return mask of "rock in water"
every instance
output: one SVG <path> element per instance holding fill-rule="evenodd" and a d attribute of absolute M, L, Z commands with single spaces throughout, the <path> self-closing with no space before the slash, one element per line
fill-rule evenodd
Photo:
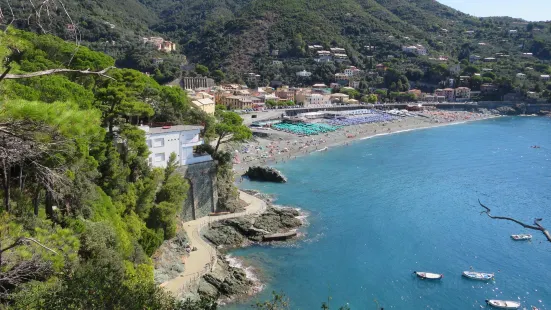
<path fill-rule="evenodd" d="M 281 172 L 276 169 L 269 167 L 265 167 L 255 166 L 253 167 L 249 167 L 248 171 L 244 175 L 248 177 L 248 178 L 252 180 L 282 183 L 288 182 L 286 178 Z"/>

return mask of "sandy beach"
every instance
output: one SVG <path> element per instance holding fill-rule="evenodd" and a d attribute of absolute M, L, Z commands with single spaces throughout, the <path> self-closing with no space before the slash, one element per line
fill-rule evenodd
<path fill-rule="evenodd" d="M 238 179 L 250 166 L 259 165 L 269 165 L 294 159 L 299 156 L 303 156 L 316 151 L 324 151 L 336 146 L 347 145 L 356 141 L 366 139 L 371 137 L 427 128 L 464 123 L 496 117 L 495 115 L 460 111 L 455 112 L 443 111 L 430 111 L 414 117 L 403 117 L 396 120 L 387 122 L 356 125 L 343 127 L 333 132 L 310 136 L 301 136 L 268 128 L 256 130 L 266 133 L 269 137 L 256 137 L 251 141 L 239 144 L 227 144 L 226 149 L 234 154 L 234 170 Z"/>

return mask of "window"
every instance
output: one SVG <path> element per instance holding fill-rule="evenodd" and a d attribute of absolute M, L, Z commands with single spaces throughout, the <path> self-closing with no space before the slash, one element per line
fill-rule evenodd
<path fill-rule="evenodd" d="M 163 147 L 164 145 L 164 138 L 158 138 L 153 140 L 153 147 Z"/>
<path fill-rule="evenodd" d="M 152 143 L 151 139 L 147 139 L 146 142 L 148 147 L 151 148 L 152 147 Z"/>
<path fill-rule="evenodd" d="M 165 153 L 156 153 L 154 157 L 155 157 L 155 162 L 161 162 L 165 161 Z"/>

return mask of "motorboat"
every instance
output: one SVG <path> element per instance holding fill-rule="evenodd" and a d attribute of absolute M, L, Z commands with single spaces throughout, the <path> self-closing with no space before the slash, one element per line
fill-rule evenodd
<path fill-rule="evenodd" d="M 416 276 L 422 279 L 426 279 L 433 280 L 441 279 L 443 278 L 443 274 L 439 274 L 427 272 L 419 272 L 415 271 L 412 273 L 416 274 Z"/>
<path fill-rule="evenodd" d="M 515 235 L 511 235 L 511 237 L 512 239 L 517 241 L 530 240 L 532 239 L 532 235 L 530 234 L 517 234 Z"/>
<path fill-rule="evenodd" d="M 495 300 L 486 300 L 486 303 L 491 306 L 496 308 L 505 309 L 517 309 L 522 305 L 518 302 L 513 301 Z"/>
<path fill-rule="evenodd" d="M 469 279 L 485 281 L 492 280 L 494 277 L 494 273 L 487 273 L 472 271 L 464 271 L 463 274 L 463 276 L 469 278 Z"/>

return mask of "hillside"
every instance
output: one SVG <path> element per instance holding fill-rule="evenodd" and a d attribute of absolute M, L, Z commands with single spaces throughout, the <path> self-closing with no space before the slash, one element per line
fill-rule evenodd
<path fill-rule="evenodd" d="M 179 75 L 178 66 L 186 61 L 183 57 L 162 55 L 140 44 L 141 36 L 157 35 L 177 43 L 177 54 L 183 54 L 190 63 L 199 63 L 207 66 L 211 72 L 217 69 L 224 71 L 228 81 L 247 82 L 246 73 L 253 72 L 261 75 L 260 80 L 249 84 L 264 85 L 275 79 L 298 85 L 334 81 L 334 74 L 341 71 L 345 65 L 353 65 L 365 71 L 373 69 L 375 64 L 382 63 L 404 74 L 417 70 L 424 72 L 418 82 L 434 86 L 449 77 L 457 78 L 459 74 L 434 74 L 440 65 L 446 72 L 448 67 L 463 61 L 462 69 L 470 65 L 469 56 L 494 57 L 498 53 L 509 55 L 507 59 L 499 59 L 497 63 L 488 65 L 498 75 L 511 79 L 511 75 L 528 66 L 541 65 L 551 61 L 551 26 L 543 22 L 528 23 L 522 20 L 504 17 L 492 18 L 476 18 L 431 0 L 344 0 L 340 1 L 268 0 L 160 0 L 90 1 L 70 0 L 66 7 L 78 24 L 84 43 L 117 59 L 118 65 L 152 73 L 159 82 L 163 83 Z M 345 49 L 349 59 L 343 63 L 315 63 L 316 51 L 309 49 L 308 45 L 321 45 L 325 49 L 340 47 Z M 412 57 L 402 52 L 402 46 L 424 45 L 428 51 L 428 56 Z M 362 87 L 390 87 L 374 79 L 364 78 Z M 313 72 L 310 79 L 298 79 L 294 73 L 303 70 Z M 67 39 L 67 31 L 58 25 L 53 32 Z M 160 66 L 154 65 L 152 60 L 159 57 L 165 58 L 165 63 Z M 521 59 L 522 52 L 533 52 L 534 59 Z M 546 73 L 549 67 L 540 67 L 539 73 Z M 536 82 L 528 84 L 527 90 L 535 87 Z M 479 72 L 485 66 L 477 63 Z M 513 36 L 509 30 L 517 30 Z"/>

